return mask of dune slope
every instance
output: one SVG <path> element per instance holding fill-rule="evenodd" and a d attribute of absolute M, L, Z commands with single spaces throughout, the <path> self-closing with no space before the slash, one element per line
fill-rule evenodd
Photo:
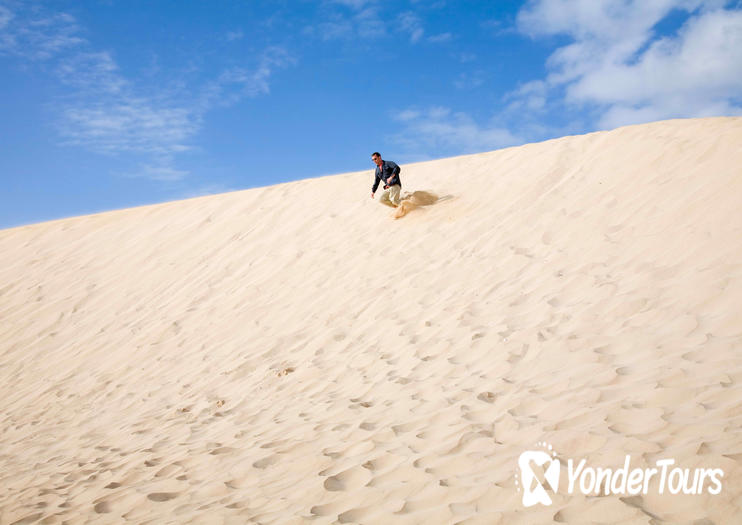
<path fill-rule="evenodd" d="M 472 155 L 402 166 L 405 189 L 431 192 L 446 198 L 393 220 L 390 209 L 368 199 L 372 169 L 231 193 L 55 221 L 0 231 L 0 433 L 0 523 L 186 523 L 535 523 L 548 522 L 591 523 L 734 522 L 742 508 L 742 117 L 667 121 Z M 551 443 L 562 463 L 562 488 L 568 458 L 585 458 L 593 466 L 621 467 L 628 453 L 633 466 L 652 467 L 659 458 L 674 458 L 678 466 L 724 469 L 721 494 L 597 496 L 557 492 L 550 506 L 523 507 L 516 479 L 518 455 L 541 441 Z"/>

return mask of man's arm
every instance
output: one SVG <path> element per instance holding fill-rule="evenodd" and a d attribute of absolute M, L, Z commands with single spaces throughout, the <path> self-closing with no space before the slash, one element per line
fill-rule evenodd
<path fill-rule="evenodd" d="M 380 176 L 378 172 L 379 171 L 375 172 L 375 181 L 373 185 L 371 194 L 373 198 L 373 196 L 377 189 L 380 183 Z"/>
<path fill-rule="evenodd" d="M 387 161 L 387 164 L 392 167 L 392 175 L 387 179 L 386 183 L 390 185 L 396 180 L 398 176 L 401 171 L 401 168 L 395 163 L 391 161 Z"/>

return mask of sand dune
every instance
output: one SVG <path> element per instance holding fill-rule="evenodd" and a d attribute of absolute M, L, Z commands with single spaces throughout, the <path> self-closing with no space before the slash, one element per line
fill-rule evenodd
<path fill-rule="evenodd" d="M 0 523 L 551 523 L 736 523 L 742 508 L 742 118 L 664 121 L 486 153 L 402 166 L 406 191 L 422 191 L 447 198 L 410 207 L 403 218 L 368 198 L 372 170 L 62 220 L 0 231 L 0 387 L 2 394 L 0 465 Z M 674 458 L 679 466 L 724 469 L 721 494 L 605 496 L 552 493 L 553 504 L 524 508 L 516 478 L 518 455 L 539 442 L 551 443 L 562 465 L 562 489 L 568 457 L 617 469 L 629 453 L 634 466 L 649 467 L 661 458 Z"/>

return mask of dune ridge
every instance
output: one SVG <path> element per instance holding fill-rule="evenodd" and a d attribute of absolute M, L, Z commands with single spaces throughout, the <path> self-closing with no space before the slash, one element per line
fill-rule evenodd
<path fill-rule="evenodd" d="M 485 153 L 402 166 L 406 190 L 451 197 L 411 209 L 401 218 L 368 198 L 372 170 L 0 230 L 0 434 L 0 523 L 527 523 L 734 523 L 742 511 L 742 117 L 663 121 Z M 718 495 L 589 496 L 553 493 L 553 505 L 524 508 L 514 479 L 519 453 L 541 441 L 552 444 L 560 460 L 585 457 L 590 464 L 620 467 L 626 454 L 641 468 L 671 456 L 681 467 L 723 467 L 723 491 Z"/>

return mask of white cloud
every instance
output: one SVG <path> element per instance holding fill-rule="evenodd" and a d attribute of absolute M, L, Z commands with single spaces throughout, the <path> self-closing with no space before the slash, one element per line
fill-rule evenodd
<path fill-rule="evenodd" d="M 120 97 L 116 102 L 104 103 L 83 103 L 64 108 L 61 130 L 68 144 L 83 145 L 100 152 L 109 153 L 142 153 L 160 156 L 168 156 L 188 150 L 187 140 L 196 132 L 199 126 L 199 118 L 182 107 L 163 107 L 153 105 L 151 100 L 128 97 Z"/>
<path fill-rule="evenodd" d="M 513 22 L 511 20 L 503 19 L 485 19 L 480 22 L 479 25 L 483 30 L 495 37 L 499 37 L 511 34 L 517 31 L 514 26 Z"/>
<path fill-rule="evenodd" d="M 342 5 L 358 10 L 366 6 L 366 5 L 374 2 L 374 0 L 330 0 L 334 3 Z"/>
<path fill-rule="evenodd" d="M 120 92 L 126 83 L 118 71 L 118 67 L 114 60 L 108 52 L 82 52 L 61 59 L 56 69 L 56 73 L 62 82 L 88 92 L 92 91 L 114 93 Z"/>
<path fill-rule="evenodd" d="M 351 14 L 330 10 L 323 12 L 321 16 L 322 22 L 308 25 L 303 28 L 302 33 L 326 41 L 338 39 L 353 39 L 357 38 L 370 39 L 382 37 L 387 34 L 384 22 L 378 13 L 378 9 L 369 2 L 333 2 L 344 4 L 355 9 Z"/>
<path fill-rule="evenodd" d="M 147 164 L 140 166 L 138 171 L 127 176 L 134 177 L 143 177 L 154 180 L 169 182 L 177 181 L 183 179 L 188 175 L 189 171 L 175 169 L 170 164 L 171 159 L 163 159 L 166 161 L 162 164 L 149 165 Z"/>
<path fill-rule="evenodd" d="M 446 4 L 445 0 L 432 1 L 430 0 L 411 0 L 411 4 L 424 4 L 424 7 L 431 9 L 439 9 L 445 6 Z"/>
<path fill-rule="evenodd" d="M 448 32 L 432 35 L 426 37 L 423 22 L 419 15 L 410 10 L 404 11 L 395 16 L 381 16 L 377 0 L 330 0 L 322 3 L 323 9 L 320 13 L 321 22 L 305 26 L 302 31 L 303 33 L 326 41 L 336 39 L 372 39 L 391 35 L 399 39 L 406 39 L 413 44 L 423 41 L 434 43 L 444 43 L 453 39 L 453 35 Z M 426 5 L 425 8 L 432 8 L 443 7 L 439 5 Z M 339 4 L 349 9 L 336 9 Z M 388 29 L 392 21 L 393 29 Z"/>
<path fill-rule="evenodd" d="M 321 22 L 306 25 L 302 30 L 303 34 L 326 41 L 338 39 L 374 39 L 392 35 L 395 39 L 405 39 L 414 44 L 423 41 L 431 43 L 443 43 L 451 41 L 454 37 L 452 33 L 446 32 L 425 37 L 425 31 L 422 18 L 413 11 L 409 10 L 401 12 L 395 16 L 387 13 L 383 16 L 380 12 L 379 2 L 375 0 L 326 0 L 320 4 L 319 18 Z M 428 9 L 441 8 L 444 4 L 440 2 L 423 6 Z"/>
<path fill-rule="evenodd" d="M 358 35 L 363 38 L 375 38 L 383 36 L 386 34 L 386 30 L 384 22 L 378 12 L 377 8 L 373 7 L 368 7 L 356 14 L 354 18 L 354 22 Z"/>
<path fill-rule="evenodd" d="M 403 12 L 398 16 L 398 21 L 400 29 L 400 33 L 409 37 L 410 42 L 415 43 L 421 39 L 424 33 L 424 30 L 420 18 L 412 12 Z"/>
<path fill-rule="evenodd" d="M 66 50 L 84 44 L 85 40 L 78 35 L 79 29 L 74 18 L 65 13 L 46 14 L 40 15 L 34 14 L 26 18 L 19 18 L 16 14 L 6 7 L 0 6 L 0 53 L 11 54 L 34 60 L 47 60 Z"/>
<path fill-rule="evenodd" d="M 742 113 L 742 10 L 723 8 L 725 1 L 679 0 L 657 0 L 652 2 L 608 0 L 538 0 L 528 4 L 518 15 L 518 28 L 532 37 L 567 35 L 571 43 L 558 48 L 546 62 L 549 73 L 545 79 L 523 86 L 511 95 L 515 105 L 538 110 L 550 92 L 564 92 L 563 102 L 574 107 L 593 108 L 598 112 L 598 125 L 606 128 L 658 119 Z M 654 27 L 671 13 L 686 12 L 687 19 L 677 33 L 659 38 Z"/>
<path fill-rule="evenodd" d="M 114 155 L 126 154 L 142 161 L 137 175 L 164 181 L 173 181 L 187 176 L 187 171 L 175 168 L 176 155 L 193 149 L 192 141 L 201 127 L 205 114 L 215 106 L 228 106 L 241 100 L 269 93 L 271 77 L 275 71 L 293 63 L 293 58 L 283 49 L 271 46 L 255 58 L 255 63 L 226 69 L 212 82 L 189 87 L 185 85 L 171 93 L 166 86 L 148 87 L 142 82 L 130 81 L 120 70 L 111 52 L 94 50 L 89 42 L 78 36 L 81 31 L 74 18 L 66 14 L 45 13 L 39 8 L 32 9 L 30 14 L 22 11 L 11 12 L 7 7 L 0 7 L 0 51 L 30 60 L 42 60 L 52 64 L 51 70 L 58 81 L 71 90 L 55 104 L 59 117 L 57 124 L 63 144 L 79 146 L 96 152 Z"/>
<path fill-rule="evenodd" d="M 445 32 L 447 33 L 442 33 L 434 35 L 427 37 L 427 40 L 432 43 L 444 43 L 449 42 L 453 39 L 453 35 L 449 32 Z"/>
<path fill-rule="evenodd" d="M 82 146 L 95 151 L 108 154 L 134 153 L 148 156 L 151 161 L 140 170 L 139 174 L 156 180 L 171 181 L 185 176 L 188 172 L 174 168 L 176 155 L 193 149 L 190 143 L 201 127 L 205 115 L 211 108 L 230 106 L 245 98 L 251 98 L 270 93 L 270 76 L 278 69 L 286 67 L 294 61 L 282 48 L 272 47 L 263 53 L 254 67 L 234 67 L 226 70 L 214 81 L 200 89 L 200 95 L 172 100 L 164 94 L 152 93 L 140 95 L 118 74 L 115 62 L 105 53 L 91 53 L 77 55 L 62 63 L 58 69 L 61 80 L 74 84 L 78 89 L 78 98 L 73 102 L 68 102 L 62 110 L 59 128 L 65 144 Z"/>
<path fill-rule="evenodd" d="M 392 116 L 401 126 L 391 139 L 402 148 L 406 156 L 417 159 L 434 158 L 493 150 L 523 142 L 508 130 L 492 122 L 483 125 L 478 123 L 468 114 L 454 111 L 445 107 L 433 107 L 425 110 L 411 109 L 403 110 Z"/>
<path fill-rule="evenodd" d="M 548 91 L 548 87 L 545 81 L 536 80 L 523 84 L 518 88 L 505 96 L 505 100 L 513 100 L 507 107 L 507 110 L 514 111 L 528 110 L 532 112 L 544 109 L 546 105 Z"/>
<path fill-rule="evenodd" d="M 8 24 L 13 17 L 12 12 L 8 9 L 0 5 L 0 30 L 4 29 Z"/>
<path fill-rule="evenodd" d="M 466 90 L 473 89 L 481 86 L 484 82 L 484 72 L 480 70 L 475 70 L 477 71 L 463 73 L 459 74 L 457 78 L 452 82 L 457 89 Z"/>
<path fill-rule="evenodd" d="M 405 122 L 414 120 L 420 117 L 422 114 L 420 111 L 411 109 L 405 109 L 394 115 L 394 119 L 401 122 Z"/>
<path fill-rule="evenodd" d="M 332 16 L 318 24 L 307 25 L 302 29 L 302 33 L 308 36 L 319 38 L 324 41 L 328 41 L 334 39 L 349 38 L 354 35 L 354 24 L 349 20 L 339 16 Z"/>
<path fill-rule="evenodd" d="M 250 98 L 270 93 L 270 87 L 269 80 L 275 71 L 289 66 L 295 63 L 295 59 L 283 48 L 274 46 L 266 49 L 259 57 L 257 65 L 253 67 L 242 66 L 229 68 L 222 72 L 218 78 L 207 85 L 204 89 L 198 104 L 205 111 L 209 109 L 214 105 L 223 106 L 229 106 L 246 97 Z"/>
<path fill-rule="evenodd" d="M 690 19 L 676 38 L 667 38 L 654 42 L 635 63 L 604 64 L 598 69 L 585 74 L 568 88 L 567 95 L 570 100 L 601 103 L 611 106 L 602 121 L 605 126 L 614 126 L 638 120 L 683 116 L 704 116 L 718 114 L 739 113 L 742 108 L 733 106 L 742 102 L 742 12 L 715 11 Z"/>
<path fill-rule="evenodd" d="M 473 53 L 469 52 L 461 52 L 463 53 L 458 53 L 453 56 L 460 62 L 463 63 L 468 63 L 473 62 L 477 60 L 477 55 Z"/>

